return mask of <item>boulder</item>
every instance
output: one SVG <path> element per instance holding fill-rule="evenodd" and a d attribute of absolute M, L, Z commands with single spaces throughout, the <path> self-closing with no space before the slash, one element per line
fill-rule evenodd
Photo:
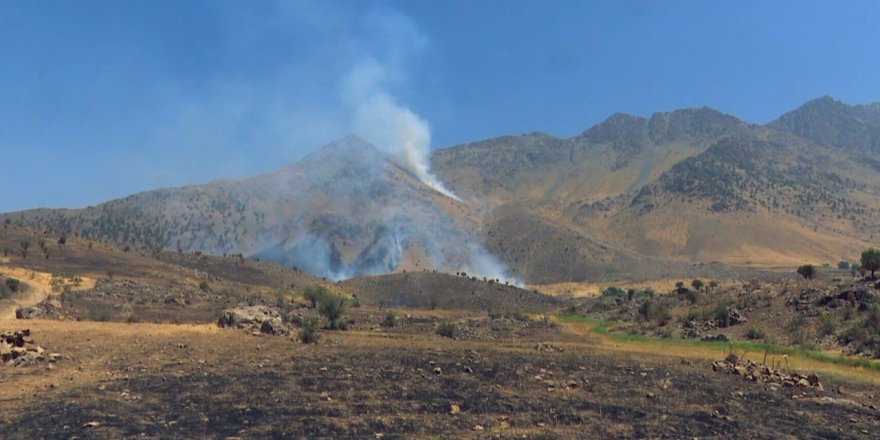
<path fill-rule="evenodd" d="M 17 319 L 32 319 L 44 317 L 45 313 L 43 309 L 32 306 L 24 306 L 16 309 L 15 314 Z"/>
<path fill-rule="evenodd" d="M 275 319 L 280 319 L 280 313 L 274 309 L 260 304 L 255 306 L 243 306 L 224 310 L 218 321 L 219 327 L 233 327 L 240 328 L 257 327 L 261 326 L 263 322 Z"/>
<path fill-rule="evenodd" d="M 290 329 L 284 324 L 280 318 L 274 318 L 269 320 L 263 321 L 260 327 L 261 333 L 272 335 L 286 335 L 290 333 Z"/>

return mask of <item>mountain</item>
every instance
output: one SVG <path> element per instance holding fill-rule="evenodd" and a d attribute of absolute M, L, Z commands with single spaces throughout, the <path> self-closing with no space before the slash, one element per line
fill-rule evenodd
<path fill-rule="evenodd" d="M 528 279 L 559 280 L 662 276 L 680 273 L 680 263 L 722 262 L 729 265 L 772 266 L 853 260 L 860 250 L 872 243 L 879 223 L 872 214 L 880 207 L 880 169 L 869 148 L 847 149 L 819 138 L 809 138 L 810 129 L 797 132 L 774 123 L 764 126 L 752 125 L 706 107 L 658 113 L 646 118 L 617 113 L 579 135 L 564 139 L 536 133 L 496 138 L 436 151 L 433 162 L 435 172 L 458 192 L 492 204 L 486 222 L 489 249 Z M 838 113 L 863 115 L 846 122 L 859 125 L 858 133 L 872 133 L 872 112 L 877 106 L 848 106 L 832 100 Z M 805 119 L 804 127 L 826 124 L 826 118 Z"/>
<path fill-rule="evenodd" d="M 510 275 L 535 284 L 568 281 L 742 275 L 760 268 L 855 259 L 861 249 L 875 243 L 880 207 L 880 135 L 880 104 L 850 105 L 826 97 L 811 101 L 762 127 L 706 107 L 662 112 L 645 117 L 617 113 L 572 138 L 537 132 L 494 138 L 437 150 L 431 155 L 432 170 L 461 200 L 444 196 L 396 164 L 369 143 L 352 136 L 330 144 L 294 164 L 261 176 L 147 192 L 79 210 L 32 210 L 0 216 L 29 225 L 123 245 L 216 253 L 238 253 L 270 260 L 336 279 L 358 275 L 428 269 L 497 278 Z"/>
<path fill-rule="evenodd" d="M 11 214 L 10 218 L 38 227 L 78 234 L 82 237 L 141 247 L 164 248 L 220 254 L 237 253 L 271 260 L 327 277 L 342 278 L 360 274 L 384 273 L 396 270 L 433 268 L 451 271 L 462 269 L 478 272 L 485 262 L 475 251 L 477 225 L 468 215 L 468 207 L 434 191 L 390 161 L 372 145 L 356 137 L 348 137 L 324 147 L 293 165 L 257 177 L 146 192 L 80 210 L 37 210 Z"/>
<path fill-rule="evenodd" d="M 843 149 L 867 151 L 874 153 L 880 152 L 880 102 L 867 105 L 848 105 L 829 96 L 825 96 L 808 102 L 796 109 L 783 115 L 770 123 L 768 127 L 793 133 L 819 144 Z"/>

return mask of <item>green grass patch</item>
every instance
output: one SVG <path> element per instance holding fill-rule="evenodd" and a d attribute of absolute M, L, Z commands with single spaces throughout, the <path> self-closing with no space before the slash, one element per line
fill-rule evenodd
<path fill-rule="evenodd" d="M 649 342 L 659 344 L 707 347 L 731 351 L 742 351 L 794 356 L 824 362 L 875 371 L 880 371 L 880 361 L 872 359 L 845 356 L 816 350 L 811 350 L 760 341 L 735 340 L 729 341 L 704 341 L 697 339 L 674 337 L 658 337 L 632 333 L 617 332 L 609 328 L 613 321 L 567 312 L 561 312 L 556 315 L 560 322 L 577 323 L 592 323 L 591 331 L 608 336 L 618 341 L 627 342 Z"/>

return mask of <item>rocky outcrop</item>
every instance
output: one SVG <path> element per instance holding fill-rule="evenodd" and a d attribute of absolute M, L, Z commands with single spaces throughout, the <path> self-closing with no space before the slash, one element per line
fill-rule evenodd
<path fill-rule="evenodd" d="M 23 329 L 25 330 L 15 331 L 0 332 L 0 360 L 5 365 L 9 365 L 17 367 L 33 365 L 42 361 L 56 362 L 63 357 L 57 353 L 48 353 L 30 338 L 31 333 L 29 329 Z"/>
<path fill-rule="evenodd" d="M 267 306 L 259 305 L 253 306 L 242 306 L 224 310 L 218 321 L 218 326 L 223 327 L 231 327 L 244 329 L 248 329 L 254 332 L 275 335 L 286 335 L 290 333 L 289 327 L 284 323 L 278 310 Z"/>
<path fill-rule="evenodd" d="M 765 383 L 780 385 L 784 387 L 813 387 L 823 391 L 824 388 L 817 374 L 813 373 L 785 372 L 766 365 L 761 365 L 749 360 L 743 361 L 734 357 L 730 357 L 722 361 L 713 362 L 712 367 L 713 371 L 735 374 L 751 381 Z"/>

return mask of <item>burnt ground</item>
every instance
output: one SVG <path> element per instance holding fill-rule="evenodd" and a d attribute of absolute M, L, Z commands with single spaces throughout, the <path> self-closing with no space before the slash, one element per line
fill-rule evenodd
<path fill-rule="evenodd" d="M 824 391 L 811 388 L 771 388 L 734 375 L 713 373 L 709 361 L 603 350 L 593 341 L 555 329 L 556 339 L 546 329 L 509 338 L 499 333 L 495 341 L 445 339 L 431 333 L 375 331 L 324 332 L 319 345 L 304 345 L 286 337 L 251 336 L 245 332 L 204 325 L 136 324 L 30 320 L 33 338 L 49 351 L 60 351 L 66 357 L 56 365 L 42 364 L 27 368 L 0 367 L 0 433 L 8 439 L 57 438 L 378 438 L 812 438 L 871 438 L 880 426 L 877 410 L 869 408 L 880 388 L 823 377 Z M 553 349 L 537 350 L 535 344 L 549 342 Z M 450 414 L 453 405 L 461 412 Z"/>

